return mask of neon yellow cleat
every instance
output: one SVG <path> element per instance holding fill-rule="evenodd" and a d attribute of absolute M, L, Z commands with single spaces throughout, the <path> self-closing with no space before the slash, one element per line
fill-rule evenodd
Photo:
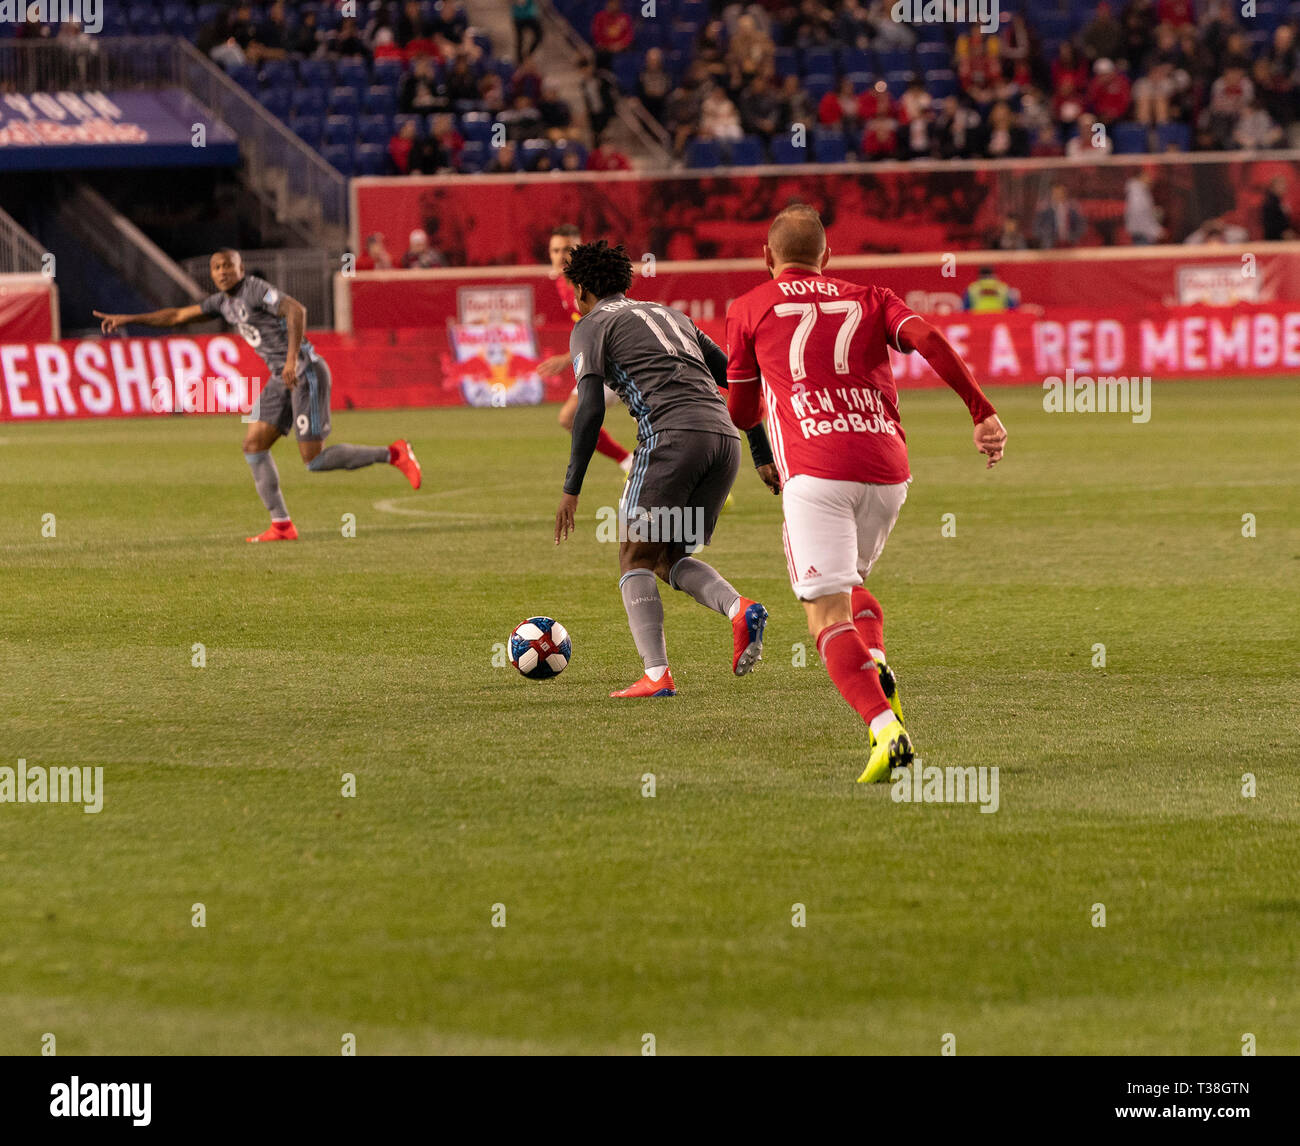
<path fill-rule="evenodd" d="M 910 766 L 914 754 L 910 738 L 899 721 L 895 720 L 883 730 L 879 736 L 871 738 L 871 752 L 867 766 L 858 779 L 858 783 L 877 783 L 889 781 L 893 769 Z"/>
<path fill-rule="evenodd" d="M 723 512 L 734 508 L 735 502 L 733 494 L 729 492 L 723 506 Z"/>

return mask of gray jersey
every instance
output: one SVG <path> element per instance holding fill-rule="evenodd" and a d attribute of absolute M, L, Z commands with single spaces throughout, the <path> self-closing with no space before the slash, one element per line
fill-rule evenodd
<path fill-rule="evenodd" d="M 638 424 L 638 439 L 644 442 L 659 430 L 701 431 L 739 437 L 724 400 L 705 361 L 704 348 L 712 343 L 685 314 L 666 306 L 616 295 L 604 300 L 574 326 L 570 346 L 576 382 L 589 375 L 608 385 L 628 407 Z"/>
<path fill-rule="evenodd" d="M 231 294 L 217 292 L 204 299 L 200 306 L 205 315 L 220 315 L 233 326 L 264 361 L 273 375 L 278 374 L 284 366 L 288 348 L 287 322 L 277 313 L 282 296 L 276 288 L 259 277 L 246 275 Z M 317 358 L 314 348 L 304 334 L 300 347 L 298 363 L 300 370 Z"/>

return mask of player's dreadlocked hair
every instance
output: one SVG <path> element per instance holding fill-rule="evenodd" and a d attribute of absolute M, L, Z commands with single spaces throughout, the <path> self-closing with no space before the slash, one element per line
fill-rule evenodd
<path fill-rule="evenodd" d="M 631 260 L 622 245 L 611 248 L 604 239 L 576 246 L 570 252 L 564 275 L 575 287 L 587 291 L 598 299 L 629 291 L 633 280 L 633 269 Z"/>

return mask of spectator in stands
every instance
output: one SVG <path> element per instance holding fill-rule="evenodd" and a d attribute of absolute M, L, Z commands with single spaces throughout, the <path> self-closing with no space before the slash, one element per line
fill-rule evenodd
<path fill-rule="evenodd" d="M 699 126 L 699 133 L 702 138 L 725 141 L 733 141 L 742 138 L 743 132 L 738 109 L 720 86 L 712 85 L 705 94 L 701 107 Z"/>
<path fill-rule="evenodd" d="M 1055 136 L 1055 126 L 1050 109 L 1041 92 L 1035 87 L 1030 87 L 1022 93 L 1019 115 L 1019 122 L 1031 139 L 1036 139 L 1044 129 L 1049 129 Z"/>
<path fill-rule="evenodd" d="M 1266 57 L 1277 73 L 1290 78 L 1300 64 L 1300 58 L 1297 53 L 1295 27 L 1283 22 L 1275 28 Z"/>
<path fill-rule="evenodd" d="M 394 34 L 398 44 L 405 47 L 413 41 L 431 39 L 433 31 L 431 23 L 425 21 L 421 12 L 421 6 L 418 0 L 406 0 L 402 8 L 402 13 L 397 22 Z M 387 22 L 388 12 L 385 10 L 380 12 Z"/>
<path fill-rule="evenodd" d="M 447 110 L 450 105 L 445 85 L 438 84 L 436 68 L 430 56 L 420 54 L 413 59 L 410 69 L 403 77 L 399 86 L 398 105 L 403 113 L 418 112 L 424 114 Z"/>
<path fill-rule="evenodd" d="M 731 72 L 739 77 L 740 84 L 747 83 L 756 76 L 771 71 L 773 67 L 774 47 L 772 39 L 760 29 L 753 16 L 746 14 L 739 18 L 727 52 L 726 61 Z"/>
<path fill-rule="evenodd" d="M 1237 147 L 1248 150 L 1258 150 L 1280 146 L 1284 135 L 1283 131 L 1272 119 L 1257 96 L 1239 118 L 1233 130 L 1232 141 Z"/>
<path fill-rule="evenodd" d="M 356 264 L 356 270 L 384 270 L 393 269 L 393 260 L 385 245 L 385 239 L 382 233 L 376 232 L 369 235 L 366 239 L 364 252 L 357 257 Z"/>
<path fill-rule="evenodd" d="M 1112 60 L 1103 58 L 1094 63 L 1094 75 L 1088 89 L 1085 101 L 1090 112 L 1108 126 L 1122 119 L 1128 111 L 1131 100 L 1131 88 L 1128 78 L 1118 70 Z"/>
<path fill-rule="evenodd" d="M 959 52 L 957 74 L 962 91 L 977 107 L 990 107 L 997 97 L 996 88 L 1002 78 L 1000 64 L 988 38 L 984 37 L 977 28 L 973 28 L 967 39 L 967 46 L 965 52 Z"/>
<path fill-rule="evenodd" d="M 1213 69 L 1218 72 L 1221 68 L 1228 38 L 1235 29 L 1236 23 L 1231 4 L 1224 0 L 1211 0 L 1200 24 L 1199 37 L 1208 51 Z"/>
<path fill-rule="evenodd" d="M 537 107 L 541 120 L 542 131 L 547 137 L 556 142 L 575 137 L 577 133 L 573 123 L 573 117 L 569 103 L 560 96 L 558 86 L 552 81 L 548 80 L 543 82 Z"/>
<path fill-rule="evenodd" d="M 563 152 L 561 163 L 561 170 L 567 172 L 574 172 L 583 170 L 582 156 L 575 149 L 568 149 Z"/>
<path fill-rule="evenodd" d="M 833 26 L 833 39 L 842 45 L 862 49 L 870 48 L 872 38 L 876 33 L 869 10 L 857 0 L 844 0 L 839 10 L 832 14 Z M 883 50 L 885 46 L 882 42 L 879 46 Z"/>
<path fill-rule="evenodd" d="M 1065 183 L 1058 181 L 1052 185 L 1048 200 L 1044 202 L 1035 215 L 1034 233 L 1038 248 L 1051 249 L 1074 246 L 1082 239 L 1087 227 L 1086 221 L 1077 204 L 1070 199 Z"/>
<path fill-rule="evenodd" d="M 495 71 L 484 74 L 479 80 L 479 102 L 482 109 L 494 115 L 502 112 L 506 109 L 507 103 L 506 87 L 500 76 Z"/>
<path fill-rule="evenodd" d="M 605 7 L 594 15 L 591 28 L 591 41 L 596 51 L 596 64 L 598 68 L 609 68 L 615 54 L 630 49 L 633 45 L 635 29 L 632 19 L 623 9 L 621 0 L 606 0 Z"/>
<path fill-rule="evenodd" d="M 1007 103 L 999 102 L 992 108 L 981 144 L 981 153 L 988 158 L 1024 157 L 1028 155 L 1029 145 L 1027 133 L 1017 122 L 1014 114 Z"/>
<path fill-rule="evenodd" d="M 1135 68 L 1146 58 L 1154 42 L 1156 27 L 1158 23 L 1153 0 L 1129 0 L 1122 17 L 1123 39 L 1119 57 L 1130 69 Z"/>
<path fill-rule="evenodd" d="M 1147 126 L 1157 126 L 1171 122 L 1173 102 L 1178 90 L 1178 82 L 1175 77 L 1173 65 L 1169 60 L 1160 59 L 1153 63 L 1148 72 L 1137 79 L 1132 88 L 1135 117 L 1138 123 Z"/>
<path fill-rule="evenodd" d="M 446 260 L 442 253 L 432 246 L 425 231 L 419 228 L 411 231 L 408 241 L 408 248 L 401 261 L 402 268 L 429 268 L 447 266 Z"/>
<path fill-rule="evenodd" d="M 1075 123 L 1085 111 L 1084 98 L 1080 90 L 1076 90 L 1073 79 L 1066 74 L 1060 81 L 1052 101 L 1052 116 L 1056 122 L 1067 128 Z"/>
<path fill-rule="evenodd" d="M 1110 4 L 1105 0 L 1097 5 L 1094 17 L 1084 28 L 1080 37 L 1080 42 L 1084 55 L 1088 61 L 1093 62 L 1102 58 L 1113 59 L 1121 55 L 1124 39 L 1124 28 L 1114 16 Z"/>
<path fill-rule="evenodd" d="M 1241 67 L 1233 65 L 1227 68 L 1224 72 L 1211 86 L 1209 103 L 1204 116 L 1204 125 L 1208 133 L 1210 144 L 1214 149 L 1226 149 L 1233 146 L 1233 134 L 1238 121 L 1253 103 L 1255 96 L 1253 84 Z"/>
<path fill-rule="evenodd" d="M 468 56 L 460 53 L 454 60 L 446 78 L 446 96 L 454 103 L 458 101 L 478 101 L 480 94 L 478 79 L 473 70 Z"/>
<path fill-rule="evenodd" d="M 584 57 L 579 64 L 579 83 L 587 113 L 593 144 L 598 144 L 605 130 L 615 114 L 615 104 L 617 85 L 615 78 L 607 69 L 598 66 L 596 60 L 591 57 Z"/>
<path fill-rule="evenodd" d="M 1176 28 L 1183 26 L 1195 26 L 1195 14 L 1193 0 L 1158 0 L 1156 8 L 1157 19 L 1161 24 Z"/>
<path fill-rule="evenodd" d="M 977 113 L 953 94 L 943 100 L 942 106 L 935 120 L 933 132 L 934 145 L 932 154 L 938 159 L 967 158 L 972 154 L 977 133 L 980 126 L 980 119 Z"/>
<path fill-rule="evenodd" d="M 878 80 L 861 95 L 859 116 L 866 122 L 872 119 L 886 118 L 896 122 L 898 115 L 886 83 L 882 80 Z"/>
<path fill-rule="evenodd" d="M 706 24 L 698 36 L 695 45 L 695 60 L 702 65 L 708 77 L 719 78 L 727 75 L 725 26 L 719 19 Z"/>
<path fill-rule="evenodd" d="M 235 6 L 230 19 L 229 34 L 253 63 L 257 63 L 257 55 L 256 50 L 249 51 L 254 42 L 256 31 L 252 19 L 252 10 L 249 4 L 241 2 Z"/>
<path fill-rule="evenodd" d="M 1298 237 L 1290 213 L 1286 210 L 1285 199 L 1288 184 L 1285 176 L 1279 175 L 1273 178 L 1268 185 L 1261 207 L 1261 223 L 1264 240 L 1270 241 L 1293 240 Z"/>
<path fill-rule="evenodd" d="M 662 123 L 667 99 L 673 87 L 672 77 L 664 67 L 664 59 L 662 49 L 652 48 L 647 51 L 643 68 L 638 79 L 637 95 L 643 105 L 652 117 Z"/>
<path fill-rule="evenodd" d="M 703 62 L 697 61 L 692 67 L 683 81 L 670 95 L 666 104 L 664 125 L 672 137 L 674 154 L 680 156 L 684 151 L 687 142 L 698 126 L 706 84 L 707 71 Z"/>
<path fill-rule="evenodd" d="M 1077 160 L 1089 160 L 1113 153 L 1113 143 L 1108 132 L 1090 115 L 1084 114 L 1077 120 L 1077 131 L 1066 144 L 1065 154 L 1068 159 Z"/>
<path fill-rule="evenodd" d="M 819 103 L 817 111 L 817 119 L 820 125 L 829 128 L 840 128 L 846 135 L 857 139 L 863 127 L 863 100 L 855 90 L 852 80 L 846 77 L 840 83 L 838 90 L 826 92 Z"/>
<path fill-rule="evenodd" d="M 267 18 L 257 29 L 249 48 L 250 58 L 263 59 L 282 59 L 287 55 L 292 43 L 292 38 L 287 25 L 284 5 L 280 0 L 276 0 L 267 11 Z"/>
<path fill-rule="evenodd" d="M 926 89 L 924 81 L 919 76 L 913 78 L 900 100 L 898 109 L 900 124 L 903 130 L 900 140 L 900 147 L 903 157 L 908 158 L 929 156 L 931 148 L 930 130 L 933 117 L 933 100 Z"/>
<path fill-rule="evenodd" d="M 1211 245 L 1244 243 L 1249 241 L 1249 234 L 1245 227 L 1230 222 L 1226 216 L 1220 216 L 1209 220 L 1183 240 L 1186 245 Z"/>
<path fill-rule="evenodd" d="M 888 51 L 909 51 L 914 47 L 917 37 L 915 32 L 907 25 L 892 18 L 891 12 L 893 5 L 892 0 L 872 0 L 868 12 L 868 21 L 874 33 L 873 45 L 879 50 Z"/>
<path fill-rule="evenodd" d="M 483 173 L 494 174 L 514 173 L 518 170 L 517 155 L 513 143 L 508 142 L 492 149 L 492 157 L 483 169 Z"/>
<path fill-rule="evenodd" d="M 338 30 L 327 42 L 327 50 L 330 55 L 340 57 L 360 57 L 369 60 L 371 53 L 359 31 L 356 18 L 346 17 L 342 21 Z"/>
<path fill-rule="evenodd" d="M 861 142 L 861 155 L 864 160 L 869 161 L 897 158 L 898 153 L 898 138 L 897 121 L 889 117 L 878 116 L 871 119 L 868 123 Z"/>
<path fill-rule="evenodd" d="M 588 171 L 631 171 L 631 163 L 625 155 L 615 150 L 606 143 L 603 142 L 592 148 L 588 156 L 587 167 Z"/>
<path fill-rule="evenodd" d="M 431 136 L 436 143 L 449 168 L 454 171 L 460 170 L 462 153 L 466 140 L 456 128 L 454 118 L 449 114 L 444 113 L 435 116 Z"/>
<path fill-rule="evenodd" d="M 291 41 L 293 51 L 305 57 L 310 58 L 316 56 L 322 48 L 323 41 L 317 20 L 317 16 L 314 10 L 309 9 L 301 13 L 297 30 Z"/>
<path fill-rule="evenodd" d="M 511 91 L 513 95 L 524 94 L 535 102 L 541 97 L 542 78 L 535 57 L 530 57 L 518 65 L 511 80 Z"/>
<path fill-rule="evenodd" d="M 1125 183 L 1124 225 L 1135 245 L 1143 245 L 1157 243 L 1165 236 L 1166 232 L 1160 221 L 1160 210 L 1156 207 L 1152 190 L 1154 176 L 1150 168 L 1145 168 Z"/>
<path fill-rule="evenodd" d="M 1073 83 L 1073 91 L 1081 91 L 1086 87 L 1089 77 L 1089 64 L 1081 59 L 1071 40 L 1063 40 L 1059 45 L 1057 55 L 1051 66 L 1051 81 L 1053 95 L 1057 93 L 1063 80 L 1069 78 Z"/>
<path fill-rule="evenodd" d="M 766 72 L 756 75 L 741 95 L 739 107 L 743 127 L 746 133 L 761 137 L 766 145 L 777 131 L 783 127 L 780 116 L 781 107 L 779 99 Z"/>
<path fill-rule="evenodd" d="M 1028 247 L 1028 243 L 1017 219 L 1013 216 L 1005 216 L 1002 220 L 999 228 L 988 243 L 989 249 L 1000 250 L 1023 250 Z"/>
<path fill-rule="evenodd" d="M 542 134 L 542 125 L 541 116 L 530 97 L 520 93 L 515 98 L 511 106 L 498 113 L 497 122 L 504 124 L 506 129 L 506 138 L 513 142 L 536 138 Z"/>
<path fill-rule="evenodd" d="M 786 124 L 791 125 L 798 123 L 810 127 L 815 117 L 815 110 L 808 94 L 803 88 L 797 75 L 785 76 L 780 89 L 781 105 L 781 115 Z"/>
<path fill-rule="evenodd" d="M 417 137 L 411 150 L 409 160 L 409 170 L 411 174 L 431 175 L 443 171 L 450 170 L 450 158 L 443 152 L 436 138 L 421 135 Z"/>
<path fill-rule="evenodd" d="M 787 41 L 801 48 L 833 44 L 836 40 L 836 27 L 835 16 L 831 9 L 817 0 L 803 0 L 798 7 L 787 14 L 785 24 Z"/>
<path fill-rule="evenodd" d="M 1031 138 L 1029 155 L 1033 158 L 1040 158 L 1061 157 L 1064 152 L 1056 129 L 1054 125 L 1040 127 L 1037 132 L 1032 134 Z"/>
<path fill-rule="evenodd" d="M 1296 115 L 1295 87 L 1291 75 L 1278 73 L 1276 66 L 1269 57 L 1264 56 L 1254 62 L 1251 78 L 1257 100 L 1269 115 L 1284 131 L 1295 121 Z"/>
<path fill-rule="evenodd" d="M 515 33 L 516 61 L 520 62 L 532 55 L 537 49 L 543 38 L 540 7 L 537 0 L 514 0 L 511 7 L 511 16 Z M 525 39 L 530 39 L 529 47 L 524 47 Z"/>
<path fill-rule="evenodd" d="M 460 0 L 442 0 L 430 30 L 432 37 L 439 45 L 445 58 L 449 58 L 462 51 L 466 53 L 472 61 L 477 59 L 480 52 L 469 36 L 469 19 Z"/>
<path fill-rule="evenodd" d="M 409 120 L 404 122 L 397 133 L 390 139 L 387 150 L 392 174 L 406 175 L 410 173 L 410 156 L 416 140 L 416 124 Z"/>

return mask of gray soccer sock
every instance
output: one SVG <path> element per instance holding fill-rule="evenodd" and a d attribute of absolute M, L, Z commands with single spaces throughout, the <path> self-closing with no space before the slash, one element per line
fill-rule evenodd
<path fill-rule="evenodd" d="M 646 669 L 668 665 L 664 627 L 664 612 L 654 573 L 645 569 L 635 569 L 623 574 L 619 584 L 634 641 Z"/>
<path fill-rule="evenodd" d="M 321 471 L 337 469 L 356 469 L 380 463 L 387 463 L 390 455 L 388 447 L 359 446 L 346 444 L 337 444 L 324 448 L 308 465 L 308 470 Z"/>
<path fill-rule="evenodd" d="M 669 571 L 669 584 L 674 588 L 684 592 L 703 605 L 726 616 L 740 597 L 738 591 L 708 564 L 691 557 L 684 557 L 674 564 Z"/>
<path fill-rule="evenodd" d="M 259 496 L 268 510 L 273 521 L 289 520 L 289 514 L 280 490 L 278 469 L 268 450 L 244 455 L 250 467 Z"/>

